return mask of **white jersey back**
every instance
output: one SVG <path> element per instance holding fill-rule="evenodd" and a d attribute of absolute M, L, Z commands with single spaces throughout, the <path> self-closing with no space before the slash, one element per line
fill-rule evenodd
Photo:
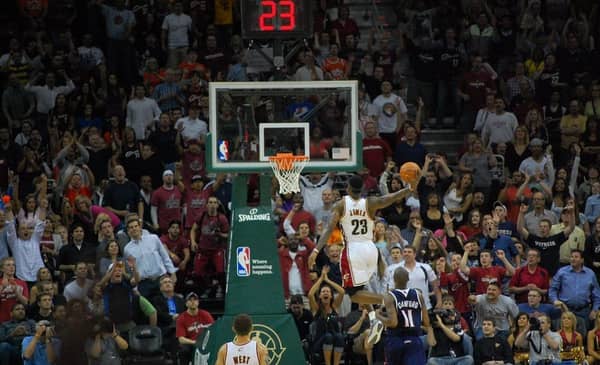
<path fill-rule="evenodd" d="M 252 340 L 244 345 L 237 345 L 232 342 L 227 342 L 227 349 L 226 356 L 225 365 L 259 365 L 258 352 L 257 345 L 256 341 Z"/>
<path fill-rule="evenodd" d="M 369 216 L 367 208 L 367 201 L 364 197 L 357 200 L 355 200 L 348 195 L 344 197 L 344 204 L 345 208 L 344 213 L 340 220 L 340 223 L 346 242 L 358 242 L 373 241 L 374 227 L 374 220 Z"/>

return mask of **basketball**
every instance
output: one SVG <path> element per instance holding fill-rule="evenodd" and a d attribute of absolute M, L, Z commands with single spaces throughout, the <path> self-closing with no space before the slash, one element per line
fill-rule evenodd
<path fill-rule="evenodd" d="M 421 169 L 416 163 L 412 162 L 407 162 L 402 165 L 399 171 L 399 174 L 402 180 L 406 183 L 413 185 L 417 182 L 419 178 L 421 173 Z"/>

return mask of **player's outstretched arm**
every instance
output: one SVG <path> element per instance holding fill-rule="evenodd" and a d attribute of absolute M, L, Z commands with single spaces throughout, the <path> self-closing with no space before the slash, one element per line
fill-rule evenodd
<path fill-rule="evenodd" d="M 226 351 L 226 344 L 225 344 L 221 346 L 218 352 L 217 359 L 215 363 L 215 365 L 225 365 Z M 259 360 L 260 358 L 260 351 L 259 353 Z M 263 364 L 261 363 L 260 363 L 261 365 Z"/>
<path fill-rule="evenodd" d="M 405 188 L 393 193 L 392 193 L 379 197 L 369 197 L 367 205 L 370 215 L 373 217 L 376 211 L 387 207 L 397 201 L 408 197 L 412 192 L 411 188 Z"/>

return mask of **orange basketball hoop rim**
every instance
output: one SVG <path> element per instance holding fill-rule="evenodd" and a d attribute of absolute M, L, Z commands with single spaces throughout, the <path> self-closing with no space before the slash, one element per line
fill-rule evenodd
<path fill-rule="evenodd" d="M 278 153 L 274 156 L 269 156 L 268 158 L 274 174 L 278 180 L 280 185 L 279 192 L 283 194 L 295 192 L 300 192 L 299 181 L 299 175 L 309 160 L 309 157 L 304 155 L 295 155 L 292 153 Z"/>

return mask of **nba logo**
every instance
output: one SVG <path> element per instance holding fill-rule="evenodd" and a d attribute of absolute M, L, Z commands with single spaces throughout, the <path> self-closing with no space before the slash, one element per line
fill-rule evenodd
<path fill-rule="evenodd" d="M 218 159 L 222 161 L 226 161 L 229 160 L 229 144 L 227 140 L 219 140 L 218 143 L 218 148 L 217 153 Z"/>
<path fill-rule="evenodd" d="M 251 266 L 250 259 L 251 255 L 249 247 L 243 246 L 245 247 L 237 247 L 237 276 L 242 277 L 246 277 L 250 276 L 251 272 Z"/>

